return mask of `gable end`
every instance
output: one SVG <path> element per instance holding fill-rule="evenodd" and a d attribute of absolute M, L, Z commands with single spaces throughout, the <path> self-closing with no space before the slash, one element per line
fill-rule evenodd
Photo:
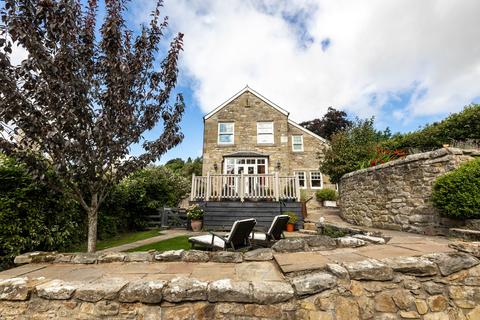
<path fill-rule="evenodd" d="M 257 92 L 247 86 L 237 93 L 232 97 L 223 103 L 212 111 L 206 115 L 204 116 L 204 120 L 206 120 L 222 109 L 226 106 L 231 102 L 240 96 L 244 93 L 247 92 L 251 93 L 261 100 L 281 113 L 287 116 L 288 118 L 289 112 L 284 109 L 283 109 Z"/>

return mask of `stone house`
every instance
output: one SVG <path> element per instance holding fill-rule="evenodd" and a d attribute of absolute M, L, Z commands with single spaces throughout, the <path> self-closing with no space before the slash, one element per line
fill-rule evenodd
<path fill-rule="evenodd" d="M 318 190 L 324 188 L 335 188 L 319 170 L 319 163 L 329 143 L 323 138 L 304 128 L 289 118 L 290 113 L 247 86 L 204 117 L 203 170 L 201 177 L 193 176 L 191 197 L 190 201 L 203 204 L 205 210 L 204 223 L 207 227 L 220 228 L 229 225 L 234 219 L 247 216 L 257 218 L 257 223 L 268 225 L 274 215 L 287 211 L 294 212 L 302 219 L 302 209 L 300 201 L 303 193 L 309 198 Z M 310 201 L 309 207 L 317 201 Z"/>
<path fill-rule="evenodd" d="M 283 109 L 260 94 L 247 86 L 204 117 L 203 168 L 203 175 L 212 174 L 270 174 L 277 173 L 281 176 L 294 176 L 298 177 L 300 188 L 309 191 L 313 191 L 326 187 L 329 183 L 328 177 L 319 172 L 319 161 L 329 144 L 325 139 L 304 128 L 289 118 L 289 112 Z"/>

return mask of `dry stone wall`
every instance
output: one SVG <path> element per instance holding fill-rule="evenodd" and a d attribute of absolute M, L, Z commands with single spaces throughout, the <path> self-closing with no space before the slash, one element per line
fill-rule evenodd
<path fill-rule="evenodd" d="M 449 227 L 464 224 L 461 222 L 441 217 L 430 201 L 433 183 L 437 177 L 456 168 L 462 163 L 480 155 L 479 150 L 464 150 L 453 148 L 443 148 L 431 152 L 409 155 L 404 159 L 392 161 L 381 165 L 349 173 L 343 176 L 339 184 L 341 213 L 342 217 L 348 222 L 363 226 L 406 231 L 431 235 L 438 234 L 446 234 Z"/>
<path fill-rule="evenodd" d="M 416 257 L 401 257 L 379 260 L 370 259 L 364 261 L 329 264 L 323 269 L 301 274 L 286 274 L 286 281 L 257 282 L 229 280 L 203 281 L 191 278 L 175 278 L 169 281 L 140 279 L 122 280 L 112 278 L 93 283 L 69 282 L 57 280 L 16 278 L 0 280 L 0 319 L 228 319 L 334 319 L 338 320 L 371 319 L 454 319 L 471 320 L 480 319 L 480 262 L 475 256 L 478 252 L 478 242 L 477 250 L 464 252 L 437 253 Z"/>

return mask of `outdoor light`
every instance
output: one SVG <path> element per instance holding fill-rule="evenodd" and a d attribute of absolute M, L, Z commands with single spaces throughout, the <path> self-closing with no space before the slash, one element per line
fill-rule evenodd
<path fill-rule="evenodd" d="M 217 163 L 214 163 L 213 166 L 214 170 L 217 171 L 218 167 Z"/>
<path fill-rule="evenodd" d="M 277 160 L 276 165 L 277 170 L 280 170 L 281 166 L 281 164 L 279 160 L 278 162 Z"/>

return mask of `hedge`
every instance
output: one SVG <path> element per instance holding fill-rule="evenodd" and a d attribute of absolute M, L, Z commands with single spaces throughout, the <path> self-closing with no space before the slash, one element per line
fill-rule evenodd
<path fill-rule="evenodd" d="M 24 167 L 16 163 L 11 159 L 0 155 L 0 270 L 11 265 L 14 256 L 27 251 L 43 250 L 47 251 L 67 249 L 73 242 L 78 242 L 82 236 L 82 219 L 81 212 L 76 203 L 66 198 L 61 194 L 50 189 L 41 183 L 34 181 L 27 173 Z"/>
<path fill-rule="evenodd" d="M 437 178 L 433 186 L 432 198 L 434 206 L 439 209 L 441 215 L 451 218 L 462 219 L 480 219 L 480 159 L 475 159 L 464 164 L 452 171 L 444 175 Z"/>
<path fill-rule="evenodd" d="M 428 151 L 442 147 L 443 144 L 454 144 L 458 142 L 472 142 L 474 145 L 480 143 L 480 104 L 473 104 L 465 107 L 461 112 L 452 114 L 438 123 L 434 123 L 426 126 L 420 130 L 404 134 L 397 134 L 388 140 L 382 143 L 382 146 L 391 150 L 397 149 L 401 149 L 417 151 Z"/>

